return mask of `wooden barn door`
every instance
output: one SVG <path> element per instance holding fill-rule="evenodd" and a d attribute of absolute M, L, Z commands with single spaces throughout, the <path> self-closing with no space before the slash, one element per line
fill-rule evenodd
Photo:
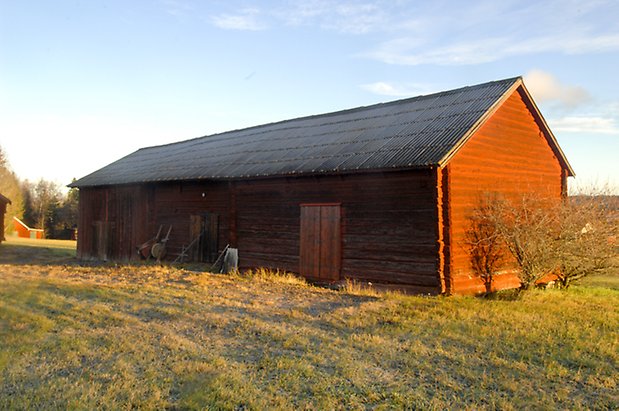
<path fill-rule="evenodd" d="M 300 266 L 299 273 L 303 276 L 328 281 L 336 281 L 340 279 L 341 259 L 341 212 L 339 204 L 302 204 L 300 222 Z"/>
<path fill-rule="evenodd" d="M 218 255 L 218 242 L 219 214 L 209 212 L 199 215 L 190 215 L 190 242 L 200 236 L 190 251 L 190 260 L 198 262 L 207 262 L 211 263 L 215 261 Z"/>

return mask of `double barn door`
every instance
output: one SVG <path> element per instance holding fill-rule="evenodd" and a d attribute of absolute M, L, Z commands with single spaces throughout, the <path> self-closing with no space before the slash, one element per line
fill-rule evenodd
<path fill-rule="evenodd" d="M 336 281 L 340 279 L 341 261 L 341 208 L 339 204 L 301 204 L 300 227 L 300 266 L 299 273 L 304 277 L 327 281 Z"/>

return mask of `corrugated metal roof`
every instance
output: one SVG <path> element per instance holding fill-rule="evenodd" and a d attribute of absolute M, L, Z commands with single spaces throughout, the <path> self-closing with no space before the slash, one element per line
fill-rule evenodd
<path fill-rule="evenodd" d="M 343 172 L 378 169 L 422 167 L 439 164 L 443 158 L 451 152 L 483 116 L 521 79 L 511 78 L 429 95 L 315 116 L 300 118 L 207 136 L 171 144 L 141 149 L 75 182 L 71 186 L 79 187 L 146 182 L 205 179 L 236 179 L 254 177 Z"/>

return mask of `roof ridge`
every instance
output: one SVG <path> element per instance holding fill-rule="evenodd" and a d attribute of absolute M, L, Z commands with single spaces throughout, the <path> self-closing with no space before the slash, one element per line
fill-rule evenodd
<path fill-rule="evenodd" d="M 441 96 L 452 94 L 468 89 L 489 87 L 498 83 L 516 82 L 518 80 L 522 80 L 522 76 L 517 76 L 500 80 L 496 80 L 479 84 L 461 87 L 423 95 L 419 95 L 391 101 L 377 103 L 365 106 L 361 106 L 324 113 L 298 117 L 282 120 L 236 129 L 205 135 L 174 142 L 158 145 L 143 147 L 136 151 L 142 151 L 181 144 L 228 134 L 236 133 L 247 130 L 251 130 L 280 124 L 291 123 L 297 121 L 314 119 L 324 117 L 330 117 L 367 110 L 369 111 L 381 107 L 386 107 L 429 98 L 437 98 Z"/>
<path fill-rule="evenodd" d="M 504 98 L 507 92 L 522 84 L 522 77 L 513 77 L 439 92 L 326 113 L 295 118 L 139 149 L 69 185 L 75 187 L 196 179 L 230 179 L 257 176 L 277 176 L 366 170 L 423 167 L 440 164 L 445 155 L 453 150 L 488 111 Z"/>

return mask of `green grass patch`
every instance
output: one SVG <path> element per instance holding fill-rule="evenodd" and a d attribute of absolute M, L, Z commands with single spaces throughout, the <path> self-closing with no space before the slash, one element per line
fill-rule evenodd
<path fill-rule="evenodd" d="M 592 287 L 611 288 L 609 289 L 619 290 L 619 272 L 613 272 L 611 273 L 599 274 L 593 275 L 586 277 L 575 283 L 577 286 Z"/>
<path fill-rule="evenodd" d="M 517 301 L 463 297 L 424 297 L 360 292 L 353 286 L 343 293 L 314 287 L 292 276 L 258 271 L 247 275 L 223 276 L 155 266 L 87 267 L 55 265 L 0 265 L 0 408 L 55 408 L 298 409 L 389 409 L 398 408 L 541 409 L 570 408 L 616 409 L 619 405 L 619 338 L 619 289 L 578 286 L 568 291 L 533 291 Z"/>
<path fill-rule="evenodd" d="M 0 243 L 0 264 L 50 264 L 66 263 L 75 259 L 76 255 L 76 241 L 65 240 L 29 239 L 21 238 L 14 236 L 7 236 L 7 241 Z"/>

